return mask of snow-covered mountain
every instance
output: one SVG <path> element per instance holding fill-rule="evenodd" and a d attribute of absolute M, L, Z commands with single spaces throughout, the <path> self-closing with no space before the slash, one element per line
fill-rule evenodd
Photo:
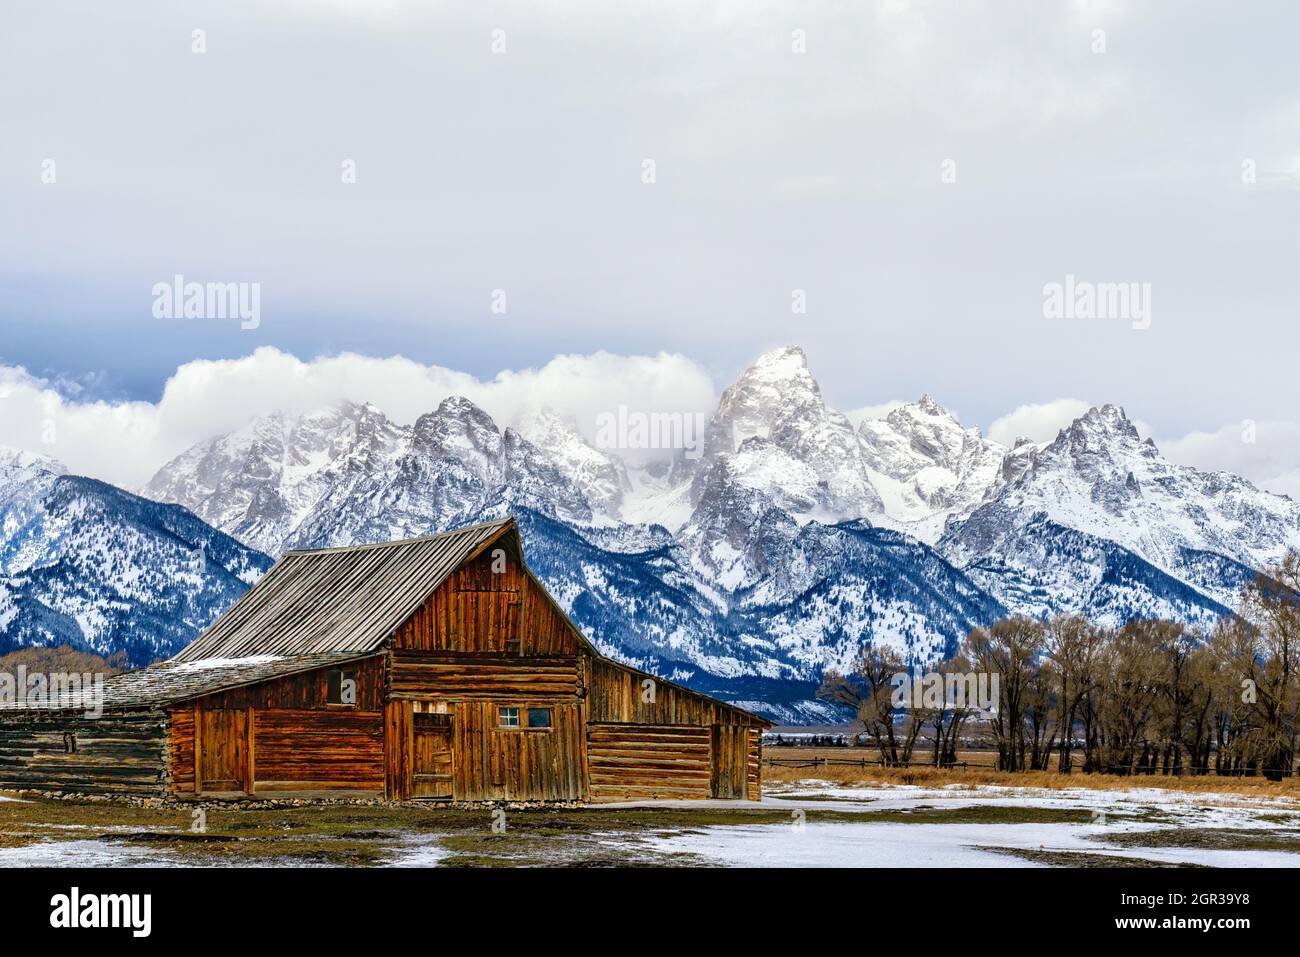
<path fill-rule="evenodd" d="M 1111 405 L 1091 409 L 1044 447 L 1033 452 L 1019 476 L 996 487 L 967 520 L 951 527 L 939 545 L 947 557 L 982 581 L 1012 609 L 1035 613 L 1051 610 L 1097 608 L 1099 617 L 1114 619 L 1155 611 L 1202 619 L 1236 605 L 1243 580 L 1280 560 L 1288 549 L 1300 549 L 1300 503 L 1262 491 L 1243 478 L 1225 472 L 1205 472 L 1167 462 L 1151 440 L 1143 440 L 1122 409 Z M 1129 583 L 1100 602 L 1092 590 L 1119 564 L 1146 563 L 1164 578 L 1187 585 L 1195 595 L 1175 599 L 1163 585 Z M 1144 571 L 1148 584 L 1156 579 Z"/>
<path fill-rule="evenodd" d="M 788 347 L 763 356 L 727 390 L 707 427 L 701 455 L 631 470 L 616 456 L 589 443 L 572 423 L 545 409 L 504 430 L 484 411 L 462 397 L 451 397 L 409 426 L 397 425 L 371 405 L 350 404 L 293 418 L 271 413 L 235 433 L 202 443 L 166 465 L 144 489 L 144 495 L 181 504 L 250 545 L 276 555 L 290 548 L 351 544 L 418 535 L 509 512 L 521 520 L 531 560 L 563 605 L 605 651 L 635 663 L 661 669 L 697 686 L 753 697 L 759 683 L 767 697 L 821 718 L 820 706 L 805 702 L 825 667 L 847 667 L 863 641 L 887 642 L 918 661 L 951 652 L 966 632 L 1002 610 L 1000 604 L 923 543 L 872 527 L 871 517 L 884 518 L 884 504 L 872 485 L 865 446 L 847 417 L 827 407 L 801 350 Z M 971 468 L 951 442 L 939 444 L 954 475 Z M 934 493 L 935 509 L 952 509 L 952 501 Z"/>
<path fill-rule="evenodd" d="M 799 520 L 842 521 L 883 512 L 882 501 L 866 475 L 858 437 L 848 417 L 825 406 L 819 385 L 809 372 L 806 355 L 798 347 L 787 347 L 764 354 L 725 391 L 706 429 L 703 453 L 699 460 L 687 460 L 692 472 L 691 502 L 696 505 L 709 496 L 715 482 L 755 491 L 766 501 Z M 730 467 L 720 470 L 714 467 L 722 460 Z"/>
<path fill-rule="evenodd" d="M 270 565 L 270 559 L 212 528 L 179 506 L 157 504 L 96 480 L 70 475 L 54 460 L 0 448 L 0 652 L 27 645 L 68 645 L 102 654 L 125 650 L 129 662 L 139 666 L 173 653 L 234 602 Z"/>
<path fill-rule="evenodd" d="M 605 653 L 724 698 L 762 703 L 762 710 L 781 721 L 826 721 L 834 711 L 812 697 L 826 668 L 849 669 L 863 644 L 882 643 L 899 649 L 909 660 L 928 661 L 951 655 L 970 629 L 1006 614 L 1000 604 L 928 546 L 900 534 L 863 523 L 783 525 L 765 543 L 771 566 L 751 587 L 729 592 L 698 572 L 687 548 L 662 528 L 643 537 L 575 528 L 528 510 L 516 510 L 530 563 L 563 607 Z"/>
<path fill-rule="evenodd" d="M 926 394 L 920 400 L 892 410 L 884 419 L 863 420 L 858 431 L 864 465 L 871 482 L 884 500 L 884 522 L 924 541 L 935 544 L 949 523 L 966 518 L 1001 479 L 1003 462 L 1015 463 L 1006 447 L 981 436 L 979 428 L 964 428 L 955 417 Z"/>
<path fill-rule="evenodd" d="M 604 516 L 621 516 L 626 498 L 634 490 L 628 470 L 620 458 L 592 447 L 572 425 L 550 410 L 540 409 L 530 413 L 517 425 L 518 433 L 536 448 L 546 450 L 553 464 L 564 477 L 574 483 L 584 496 L 594 512 Z"/>
<path fill-rule="evenodd" d="M 1234 608 L 1242 583 L 1300 543 L 1300 506 L 1235 476 L 1172 465 L 1112 405 L 1092 410 L 1043 446 L 1022 440 L 1008 449 L 964 425 L 929 396 L 857 425 L 827 405 L 802 350 L 790 346 L 764 354 L 723 393 L 696 454 L 636 467 L 586 439 L 576 424 L 544 408 L 505 426 L 465 398 L 452 396 L 408 426 L 361 401 L 291 417 L 272 411 L 233 433 L 200 443 L 163 467 L 142 492 L 151 499 L 178 504 L 258 552 L 372 542 L 429 533 L 508 512 L 519 519 L 531 562 L 567 611 L 605 652 L 734 700 L 763 701 L 778 719 L 825 720 L 826 706 L 809 699 L 825 669 L 847 667 L 864 643 L 887 643 L 915 662 L 949 655 L 970 629 L 1011 611 L 1042 615 L 1075 610 L 1114 624 L 1135 615 L 1161 615 L 1207 624 Z M 14 515 L 52 483 L 65 480 L 89 496 L 88 479 L 60 479 L 51 463 L 11 455 L 0 459 L 0 491 Z M 117 536 L 117 512 L 107 511 L 107 532 L 90 523 L 85 534 Z M 97 485 L 99 499 L 130 495 Z M 246 548 L 242 562 L 256 571 L 258 556 Z M 239 582 L 249 577 L 233 565 L 225 569 Z"/>

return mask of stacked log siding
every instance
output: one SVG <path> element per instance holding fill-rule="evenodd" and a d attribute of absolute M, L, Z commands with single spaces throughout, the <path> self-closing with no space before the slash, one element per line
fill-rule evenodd
<path fill-rule="evenodd" d="M 158 710 L 144 710 L 121 713 L 107 713 L 97 718 L 57 712 L 0 712 L 0 789 L 69 790 L 93 794 L 115 793 L 156 796 L 165 791 L 167 770 L 165 755 L 168 739 L 167 714 Z"/>

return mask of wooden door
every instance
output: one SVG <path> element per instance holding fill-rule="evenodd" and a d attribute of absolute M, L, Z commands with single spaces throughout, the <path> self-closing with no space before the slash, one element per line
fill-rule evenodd
<path fill-rule="evenodd" d="M 716 725 L 712 725 L 712 797 L 726 799 L 744 799 L 746 795 L 747 747 L 747 727 L 738 725 Z"/>
<path fill-rule="evenodd" d="M 208 710 L 200 709 L 196 723 L 197 749 L 196 769 L 198 779 L 196 783 L 198 792 L 243 792 L 247 790 L 251 776 L 249 762 L 248 714 L 246 710 L 220 709 Z"/>
<path fill-rule="evenodd" d="M 453 797 L 452 758 L 452 714 L 413 714 L 413 768 L 412 797 L 449 800 Z"/>

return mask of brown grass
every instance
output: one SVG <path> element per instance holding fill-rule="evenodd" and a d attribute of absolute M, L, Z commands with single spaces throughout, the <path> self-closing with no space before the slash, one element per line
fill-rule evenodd
<path fill-rule="evenodd" d="M 14 673 L 19 666 L 25 666 L 29 673 L 101 673 L 105 675 L 115 675 L 125 670 L 126 660 L 124 653 L 116 653 L 108 659 L 64 645 L 55 648 L 41 647 L 26 647 L 0 656 L 0 672 Z"/>
<path fill-rule="evenodd" d="M 1134 776 L 1073 773 L 1067 776 L 1054 772 L 1001 772 L 991 767 L 994 756 L 991 752 L 962 752 L 958 758 L 969 765 L 965 768 L 941 769 L 930 766 L 914 766 L 910 768 L 861 767 L 830 764 L 817 767 L 787 767 L 763 765 L 764 783 L 793 783 L 815 779 L 845 786 L 913 785 L 927 787 L 942 787 L 952 785 L 986 785 L 1051 789 L 1084 788 L 1115 790 L 1154 788 L 1200 793 L 1226 793 L 1265 797 L 1300 799 L 1300 778 L 1294 777 L 1275 782 L 1260 778 L 1141 775 Z M 764 759 L 811 761 L 815 757 L 837 760 L 877 760 L 878 754 L 874 750 L 842 748 L 788 748 L 764 747 Z"/>

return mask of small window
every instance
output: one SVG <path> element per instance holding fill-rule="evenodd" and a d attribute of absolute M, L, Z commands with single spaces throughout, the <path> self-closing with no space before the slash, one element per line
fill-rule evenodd
<path fill-rule="evenodd" d="M 520 722 L 519 707 L 501 707 L 498 709 L 499 715 L 499 727 L 504 728 L 520 728 Z"/>
<path fill-rule="evenodd" d="M 327 681 L 327 704 L 355 706 L 356 702 L 356 690 L 355 671 L 329 670 Z"/>
<path fill-rule="evenodd" d="M 65 732 L 63 735 L 64 749 L 65 753 L 77 753 L 77 744 L 75 732 Z"/>
<path fill-rule="evenodd" d="M 527 710 L 528 724 L 528 728 L 551 728 L 551 708 L 530 708 Z"/>

